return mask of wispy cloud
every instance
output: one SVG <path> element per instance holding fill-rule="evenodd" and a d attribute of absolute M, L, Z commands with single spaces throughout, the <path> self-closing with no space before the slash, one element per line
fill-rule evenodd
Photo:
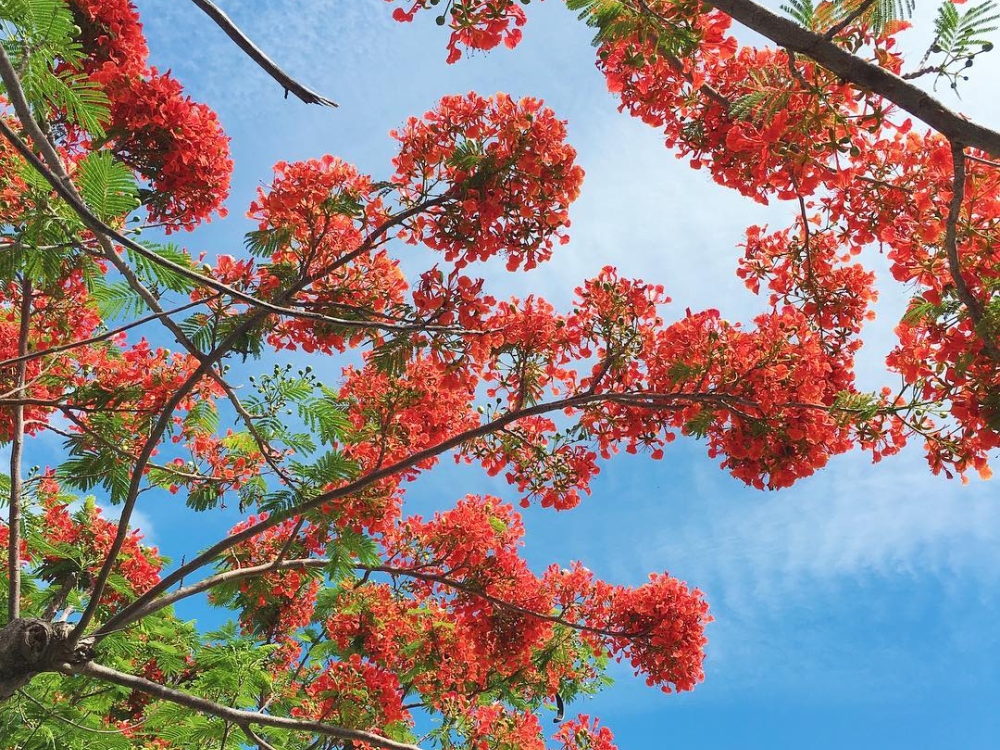
<path fill-rule="evenodd" d="M 692 471 L 696 492 L 708 507 L 679 527 L 664 530 L 649 557 L 683 559 L 696 580 L 717 582 L 723 594 L 739 609 L 745 598 L 772 599 L 795 588 L 856 576 L 970 575 L 985 582 L 995 582 L 1000 574 L 1000 510 L 992 484 L 974 480 L 968 487 L 931 476 L 918 451 L 910 450 L 873 468 L 862 455 L 843 456 L 821 474 L 781 493 L 755 496 L 733 487 L 732 480 L 709 465 L 700 465 Z"/>

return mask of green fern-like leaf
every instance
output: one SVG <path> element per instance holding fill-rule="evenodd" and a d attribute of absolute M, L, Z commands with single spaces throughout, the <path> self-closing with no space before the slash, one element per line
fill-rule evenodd
<path fill-rule="evenodd" d="M 992 0 L 971 7 L 964 13 L 959 13 L 953 2 L 944 2 L 939 8 L 935 24 L 936 38 L 934 52 L 938 52 L 950 57 L 957 57 L 982 48 L 992 48 L 992 43 L 985 37 L 997 29 L 997 23 L 1000 18 L 997 3 Z"/>
<path fill-rule="evenodd" d="M 124 281 L 107 283 L 102 280 L 91 286 L 91 294 L 97 305 L 103 319 L 108 320 L 123 317 L 141 315 L 146 309 L 145 301 Z"/>
<path fill-rule="evenodd" d="M 51 108 L 62 111 L 69 121 L 100 137 L 108 120 L 108 101 L 102 90 L 86 76 L 71 69 L 83 58 L 82 49 L 74 37 L 80 32 L 67 5 L 59 0 L 0 0 L 0 30 L 4 38 L 4 48 L 20 73 L 22 86 L 31 106 L 48 120 Z"/>
<path fill-rule="evenodd" d="M 906 19 L 912 16 L 915 6 L 915 0 L 836 0 L 816 6 L 809 0 L 790 0 L 787 4 L 781 5 L 781 9 L 793 20 L 814 32 L 821 33 L 845 24 L 852 26 L 862 26 L 876 33 L 882 32 L 889 23 Z"/>
<path fill-rule="evenodd" d="M 790 0 L 788 4 L 784 4 L 780 6 L 781 10 L 787 14 L 790 18 L 803 26 L 815 31 L 816 14 L 816 10 L 811 0 Z"/>
<path fill-rule="evenodd" d="M 95 152 L 88 155 L 79 165 L 77 173 L 77 180 L 82 196 L 93 211 L 102 221 L 107 221 L 124 215 L 138 206 L 137 189 L 134 179 L 127 167 L 116 161 L 109 152 Z"/>
<path fill-rule="evenodd" d="M 597 31 L 594 41 L 595 47 L 609 40 L 625 34 L 634 22 L 631 14 L 625 4 L 617 0 L 567 0 L 567 8 L 578 13 L 578 17 Z"/>
<path fill-rule="evenodd" d="M 734 118 L 757 122 L 766 122 L 770 120 L 782 109 L 787 105 L 791 95 L 791 89 L 783 79 L 774 71 L 762 72 L 755 71 L 751 75 L 751 79 L 756 89 L 737 99 L 730 105 L 730 113 Z"/>
<path fill-rule="evenodd" d="M 890 23 L 907 19 L 911 17 L 915 8 L 915 0 L 875 0 L 868 11 L 860 15 L 869 29 L 876 33 L 881 33 Z M 859 3 L 855 0 L 853 4 L 857 7 Z M 851 12 L 845 9 L 845 15 Z"/>
<path fill-rule="evenodd" d="M 342 442 L 350 433 L 353 426 L 347 414 L 346 405 L 339 401 L 334 393 L 327 390 L 322 398 L 307 399 L 298 405 L 299 416 L 307 427 L 317 432 L 321 441 L 325 444 L 331 445 L 335 442 Z"/>
<path fill-rule="evenodd" d="M 279 228 L 252 230 L 245 235 L 244 244 L 248 251 L 256 257 L 269 258 L 287 246 L 291 241 L 293 233 L 291 228 Z"/>
<path fill-rule="evenodd" d="M 172 244 L 143 243 L 143 247 L 156 257 L 152 258 L 127 249 L 127 254 L 141 280 L 149 286 L 161 287 L 176 292 L 189 293 L 196 288 L 196 283 L 188 276 L 156 260 L 157 258 L 187 269 L 194 270 L 194 264 L 189 254 L 184 250 Z"/>
<path fill-rule="evenodd" d="M 214 403 L 208 400 L 203 400 L 195 403 L 185 417 L 184 422 L 185 429 L 189 430 L 195 433 L 205 435 L 213 433 L 218 429 L 219 423 L 219 415 Z"/>

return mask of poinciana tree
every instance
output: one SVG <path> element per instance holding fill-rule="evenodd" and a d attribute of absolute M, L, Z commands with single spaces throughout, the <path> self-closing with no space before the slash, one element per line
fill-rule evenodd
<path fill-rule="evenodd" d="M 929 56 L 911 68 L 895 49 L 905 7 L 878 0 L 791 4 L 789 21 L 745 0 L 569 0 L 597 32 L 597 63 L 622 108 L 664 132 L 669 148 L 753 200 L 786 199 L 797 213 L 788 230 L 749 228 L 739 274 L 753 291 L 767 290 L 771 310 L 742 325 L 708 309 L 665 320 L 665 289 L 606 270 L 579 285 L 572 308 L 560 312 L 538 297 L 500 300 L 476 273 L 476 262 L 502 256 L 510 273 L 544 262 L 568 240 L 568 211 L 584 177 L 559 117 L 537 100 L 457 94 L 394 131 L 399 153 L 376 179 L 333 156 L 278 165 L 252 205 L 246 254 L 194 256 L 180 246 L 139 240 L 140 229 L 190 230 L 221 210 L 231 170 L 227 140 L 210 108 L 187 99 L 175 79 L 151 67 L 136 11 L 127 0 L 4 0 L 0 68 L 6 104 L 0 122 L 2 438 L 9 448 L 5 627 L 0 634 L 0 746 L 22 748 L 411 747 L 530 748 L 546 746 L 539 715 L 601 688 L 607 659 L 625 660 L 652 686 L 681 692 L 700 682 L 708 609 L 699 591 L 663 573 L 634 589 L 598 580 L 581 564 L 532 572 L 519 552 L 524 527 L 509 498 L 461 496 L 429 519 L 403 513 L 406 486 L 449 454 L 506 478 L 518 502 L 565 510 L 577 505 L 602 461 L 621 449 L 660 457 L 677 434 L 699 437 L 734 477 L 757 487 L 784 488 L 855 446 L 881 459 L 912 439 L 923 440 L 933 472 L 988 474 L 987 456 L 1000 440 L 997 219 L 1000 215 L 1000 134 L 963 119 L 908 81 L 924 76 L 958 85 L 963 67 L 988 48 L 993 5 L 941 6 Z M 869 395 L 855 388 L 852 363 L 875 290 L 858 253 L 876 244 L 888 255 L 894 277 L 915 290 L 887 364 L 901 385 Z M 217 543 L 169 566 L 128 523 L 147 492 L 171 493 L 199 512 L 237 504 L 246 518 Z M 451 28 L 448 57 L 520 41 L 525 10 L 514 0 L 416 1 L 396 6 L 393 16 L 407 22 L 432 13 Z M 281 367 L 247 380 L 230 363 L 271 357 L 280 349 L 345 359 L 341 378 L 325 383 L 311 370 Z M 207 0 L 194 1 L 282 86 L 308 103 L 333 104 L 286 75 Z M 596 720 L 583 714 L 563 722 L 549 741 L 559 748 L 610 750 L 614 739 Z M 236 623 L 209 634 L 177 619 L 172 605 L 196 595 L 233 611 Z M 49 432 L 65 446 L 59 464 L 27 472 L 34 442 Z M 399 268 L 408 244 L 439 252 L 437 263 L 410 279 Z M 741 46 L 730 32 L 733 18 L 774 41 L 775 50 Z M 120 506 L 121 521 L 107 521 L 95 501 Z"/>

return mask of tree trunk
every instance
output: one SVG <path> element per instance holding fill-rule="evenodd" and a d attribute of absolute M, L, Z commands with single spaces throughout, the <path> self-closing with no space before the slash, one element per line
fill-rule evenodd
<path fill-rule="evenodd" d="M 48 671 L 55 671 L 58 665 L 86 663 L 93 658 L 93 648 L 89 638 L 74 644 L 70 638 L 73 628 L 71 624 L 30 618 L 19 618 L 8 623 L 0 632 L 0 701 L 10 698 L 17 690 L 25 685 L 37 674 Z"/>

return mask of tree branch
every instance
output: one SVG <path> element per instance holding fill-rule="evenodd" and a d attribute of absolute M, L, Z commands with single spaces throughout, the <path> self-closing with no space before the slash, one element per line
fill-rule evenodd
<path fill-rule="evenodd" d="M 125 673 L 90 662 L 82 665 L 62 665 L 58 670 L 67 675 L 78 674 L 119 685 L 229 721 L 242 728 L 251 725 L 266 726 L 300 732 L 308 732 L 337 739 L 346 742 L 359 742 L 390 750 L 421 750 L 418 746 L 392 740 L 374 733 L 303 719 L 294 719 L 227 707 L 206 699 L 170 688 L 140 677 Z"/>
<path fill-rule="evenodd" d="M 67 176 L 63 181 L 61 174 L 66 174 L 60 163 L 58 170 L 48 168 L 18 136 L 4 120 L 0 117 L 0 132 L 29 164 L 52 186 L 54 191 L 64 200 L 90 230 L 127 248 L 149 261 L 171 270 L 200 285 L 231 297 L 237 301 L 279 316 L 306 319 L 352 328 L 362 328 L 390 331 L 415 331 L 438 330 L 445 332 L 462 332 L 452 327 L 418 324 L 397 324 L 373 321 L 336 318 L 326 315 L 296 308 L 286 307 L 262 300 L 165 258 L 117 231 L 99 219 L 82 200 Z M 0 49 L 0 77 L 3 72 L 2 53 Z M 4 83 L 10 91 L 10 85 L 4 76 Z M 58 156 L 52 151 L 54 158 L 58 160 Z"/>
<path fill-rule="evenodd" d="M 0 361 L 0 368 L 7 367 L 24 362 L 25 363 L 51 355 L 67 351 L 84 346 L 108 340 L 122 333 L 157 319 L 171 316 L 219 298 L 218 294 L 211 297 L 188 303 L 169 310 L 164 310 L 151 314 L 119 327 L 91 337 L 44 349 L 35 350 L 26 354 Z"/>
<path fill-rule="evenodd" d="M 512 603 L 444 574 L 430 573 L 415 569 L 382 565 L 378 566 L 354 565 L 353 570 L 367 574 L 378 573 L 435 583 L 450 589 L 478 597 L 500 608 L 536 619 L 560 624 L 580 632 L 588 632 L 609 637 L 638 637 L 645 633 L 616 630 L 583 625 L 556 615 L 540 612 Z M 120 629 L 153 613 L 185 599 L 229 582 L 259 577 L 275 571 L 322 569 L 332 562 L 327 558 L 301 558 L 303 559 L 280 560 L 255 566 L 230 570 L 209 577 L 151 602 L 140 610 L 133 611 L 127 619 L 117 624 L 115 629 Z"/>
<path fill-rule="evenodd" d="M 21 464 L 24 439 L 24 404 L 18 403 L 13 408 L 10 466 L 10 497 L 8 519 L 8 624 L 20 617 L 21 580 L 20 569 L 22 482 Z M 29 279 L 22 277 L 21 290 L 20 321 L 18 339 L 18 355 L 23 356 L 28 352 L 32 298 L 32 285 Z M 15 394 L 21 395 L 25 386 L 27 362 L 23 359 L 16 365 Z"/>
<path fill-rule="evenodd" d="M 332 107 L 338 107 L 337 103 L 322 96 L 306 87 L 287 74 L 275 63 L 240 30 L 225 12 L 208 0 L 192 0 L 192 2 L 209 16 L 239 48 L 243 50 L 249 57 L 285 90 L 285 96 L 291 93 L 304 103 Z"/>
<path fill-rule="evenodd" d="M 936 130 L 951 140 L 975 147 L 1000 156 L 1000 133 L 963 118 L 926 92 L 883 68 L 859 58 L 818 34 L 808 30 L 789 20 L 778 15 L 750 0 L 712 0 L 711 5 L 730 16 L 736 21 L 787 49 L 805 55 L 845 80 L 861 88 L 878 94 Z"/>
<path fill-rule="evenodd" d="M 510 412 L 496 419 L 460 433 L 387 466 L 382 467 L 341 487 L 325 492 L 294 508 L 276 513 L 246 529 L 219 541 L 185 564 L 180 566 L 112 617 L 94 633 L 97 642 L 126 622 L 133 622 L 135 612 L 144 610 L 150 603 L 187 575 L 215 560 L 220 554 L 293 516 L 299 515 L 322 505 L 363 490 L 377 482 L 395 475 L 420 463 L 466 443 L 501 429 L 521 419 L 556 411 L 581 408 L 598 402 L 614 402 L 645 409 L 667 409 L 684 402 L 710 403 L 739 414 L 738 407 L 757 408 L 756 403 L 744 398 L 712 393 L 677 393 L 584 393 Z M 829 410 L 833 407 L 802 402 L 774 405 L 780 407 Z M 846 413 L 852 409 L 838 409 Z"/>
<path fill-rule="evenodd" d="M 953 189 L 945 229 L 945 248 L 949 270 L 958 298 L 967 309 L 976 329 L 976 334 L 982 342 L 987 353 L 996 361 L 1000 361 L 1000 350 L 990 337 L 979 330 L 979 326 L 983 319 L 983 310 L 981 304 L 971 292 L 962 274 L 960 259 L 958 253 L 957 226 L 964 198 L 966 172 L 965 163 L 964 144 L 953 140 L 951 147 L 953 166 Z"/>
<path fill-rule="evenodd" d="M 240 725 L 241 729 L 250 741 L 258 746 L 258 750 L 277 750 L 261 737 L 248 725 Z"/>

